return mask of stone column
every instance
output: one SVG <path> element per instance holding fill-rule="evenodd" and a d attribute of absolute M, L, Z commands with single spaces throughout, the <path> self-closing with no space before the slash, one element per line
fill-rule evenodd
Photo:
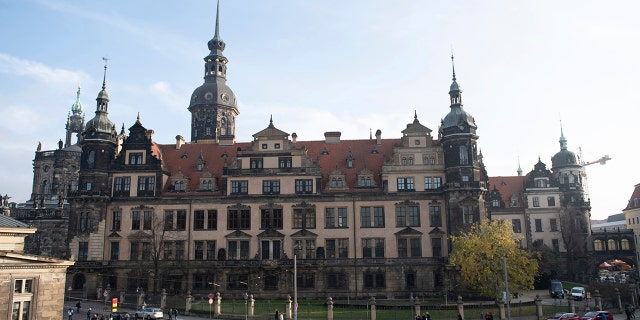
<path fill-rule="evenodd" d="M 375 297 L 371 296 L 369 302 L 370 303 L 371 315 L 370 319 L 372 320 L 376 320 L 376 304 Z"/>
<path fill-rule="evenodd" d="M 593 295 L 595 302 L 595 306 L 596 310 L 602 310 L 602 303 L 601 296 L 598 289 L 595 289 Z"/>
<path fill-rule="evenodd" d="M 536 316 L 538 320 L 542 320 L 543 319 L 542 300 L 539 296 L 540 295 L 536 295 L 534 302 L 535 302 L 536 308 Z"/>
<path fill-rule="evenodd" d="M 328 297 L 327 300 L 327 320 L 333 320 L 333 302 L 331 297 Z"/>
<path fill-rule="evenodd" d="M 248 316 L 253 318 L 254 316 L 254 312 L 255 302 L 253 294 L 250 294 L 249 297 L 249 305 Z"/>
<path fill-rule="evenodd" d="M 288 295 L 287 298 L 285 309 L 285 316 L 287 320 L 291 320 L 292 318 L 292 300 L 290 295 Z"/>
<path fill-rule="evenodd" d="M 414 298 L 413 300 L 414 308 L 414 314 L 417 315 L 421 314 L 421 307 L 420 300 L 418 298 Z"/>
<path fill-rule="evenodd" d="M 98 286 L 96 290 L 96 300 L 100 300 L 103 296 L 102 286 Z"/>
<path fill-rule="evenodd" d="M 220 317 L 221 313 L 221 296 L 219 292 L 218 291 L 215 295 L 214 304 L 215 302 L 214 309 L 214 316 L 216 317 Z"/>
<path fill-rule="evenodd" d="M 111 293 L 111 289 L 110 284 L 107 284 L 107 286 L 106 291 L 105 289 L 106 295 L 104 296 L 104 300 L 105 304 L 108 304 L 109 302 L 109 297 Z"/>
<path fill-rule="evenodd" d="M 622 305 L 620 292 L 618 288 L 617 287 L 613 289 L 615 293 L 618 306 L 619 313 L 624 313 L 624 310 Z"/>
<path fill-rule="evenodd" d="M 496 303 L 499 309 L 499 313 L 500 319 L 506 319 L 505 304 L 505 300 L 501 298 Z"/>
<path fill-rule="evenodd" d="M 189 315 L 191 308 L 192 308 L 192 304 L 193 296 L 192 297 L 191 292 L 190 289 L 187 293 L 185 307 L 185 315 Z"/>
<path fill-rule="evenodd" d="M 574 299 L 570 294 L 567 298 L 568 306 L 568 312 L 576 313 L 575 312 L 575 306 Z"/>
<path fill-rule="evenodd" d="M 167 297 L 166 289 L 162 289 L 161 296 L 160 308 L 163 309 L 166 307 L 166 295 Z"/>
<path fill-rule="evenodd" d="M 465 319 L 464 310 L 464 306 L 463 301 L 461 296 L 458 296 L 457 299 L 456 303 L 457 305 L 458 313 L 461 315 L 462 319 Z"/>

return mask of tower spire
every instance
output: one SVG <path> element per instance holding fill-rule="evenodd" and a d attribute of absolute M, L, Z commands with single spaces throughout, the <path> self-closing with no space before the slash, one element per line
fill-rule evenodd
<path fill-rule="evenodd" d="M 215 30 L 214 39 L 220 39 L 219 30 L 219 0 L 217 2 L 216 13 L 216 17 Z"/>
<path fill-rule="evenodd" d="M 456 79 L 455 68 L 454 57 L 453 52 L 451 56 L 452 66 L 452 79 L 455 83 Z"/>
<path fill-rule="evenodd" d="M 559 140 L 561 150 L 567 150 L 567 141 L 565 137 L 564 136 L 562 124 L 562 123 L 561 119 L 560 122 L 561 136 Z"/>

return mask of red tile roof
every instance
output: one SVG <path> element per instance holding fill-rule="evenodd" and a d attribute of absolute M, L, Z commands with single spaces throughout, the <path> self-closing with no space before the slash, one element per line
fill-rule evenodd
<path fill-rule="evenodd" d="M 636 184 L 634 188 L 634 190 L 628 203 L 628 204 L 624 210 L 632 209 L 636 208 L 640 208 L 640 200 L 636 201 L 635 199 L 640 199 L 640 184 Z"/>
<path fill-rule="evenodd" d="M 528 177 L 526 176 L 499 176 L 495 177 L 489 177 L 489 192 L 495 188 L 495 189 L 499 190 L 506 209 L 511 207 L 510 199 L 512 195 L 517 194 L 520 206 L 523 206 L 522 192 L 524 188 L 524 184 Z"/>

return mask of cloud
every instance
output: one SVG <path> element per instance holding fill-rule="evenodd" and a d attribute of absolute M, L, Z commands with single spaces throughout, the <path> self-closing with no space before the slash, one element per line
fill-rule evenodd
<path fill-rule="evenodd" d="M 4 73 L 19 76 L 24 76 L 32 78 L 51 84 L 58 84 L 71 85 L 89 81 L 90 77 L 85 73 L 81 71 L 76 71 L 50 67 L 38 62 L 18 58 L 0 52 L 0 73 Z"/>
<path fill-rule="evenodd" d="M 171 88 L 169 83 L 164 81 L 159 81 L 151 85 L 148 90 L 158 101 L 168 106 L 175 111 L 184 111 L 185 107 L 185 95 L 181 93 L 179 94 L 177 93 Z"/>

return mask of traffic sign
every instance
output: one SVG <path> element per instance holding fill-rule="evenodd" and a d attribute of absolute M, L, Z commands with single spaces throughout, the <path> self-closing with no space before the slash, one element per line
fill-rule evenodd
<path fill-rule="evenodd" d="M 212 304 L 213 303 L 213 299 L 211 297 L 208 301 L 209 304 Z"/>
<path fill-rule="evenodd" d="M 213 293 L 209 293 L 208 296 L 209 299 L 213 299 L 214 298 L 214 294 Z"/>

